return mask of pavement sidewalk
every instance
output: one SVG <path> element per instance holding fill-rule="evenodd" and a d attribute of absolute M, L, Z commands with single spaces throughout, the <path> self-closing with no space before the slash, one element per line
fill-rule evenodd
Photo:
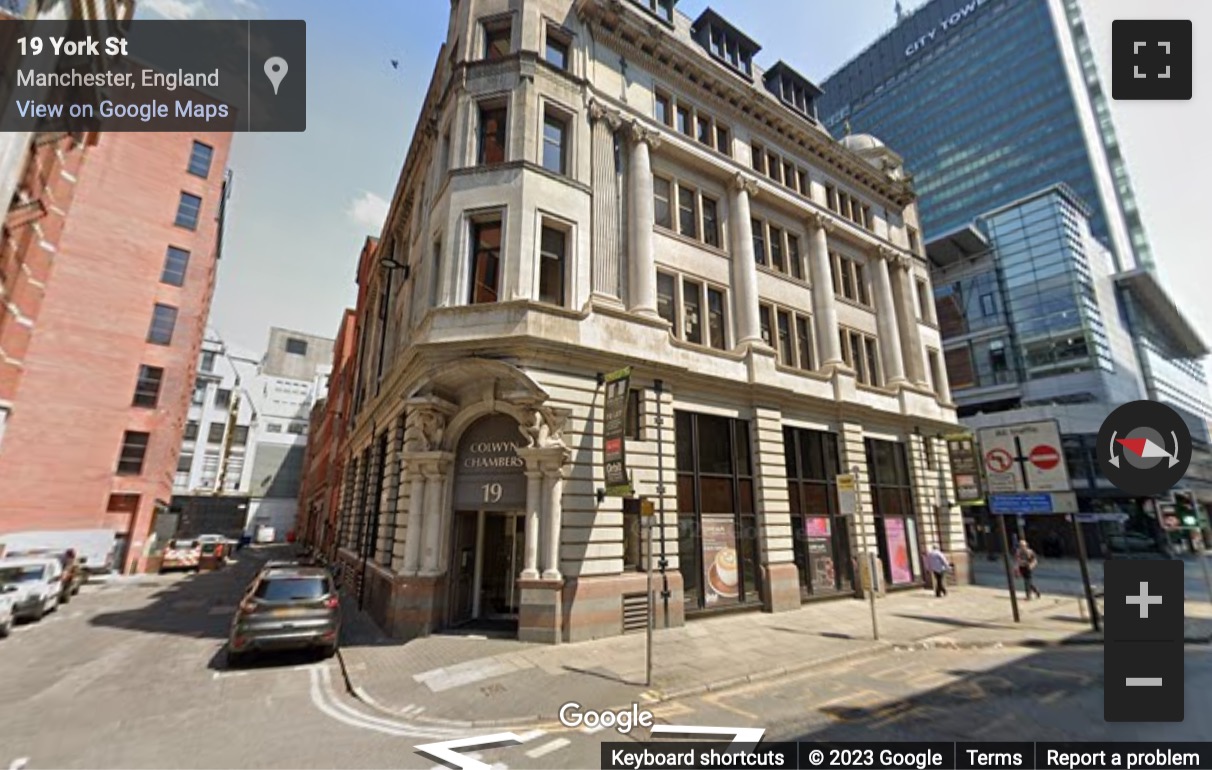
<path fill-rule="evenodd" d="M 754 612 L 693 620 L 680 628 L 658 629 L 653 640 L 653 686 L 645 686 L 645 634 L 633 634 L 573 644 L 539 645 L 504 639 L 444 634 L 403 642 L 386 638 L 364 613 L 348 613 L 343 633 L 342 666 L 352 693 L 375 710 L 414 721 L 473 727 L 521 725 L 553 720 L 562 704 L 572 701 L 597 710 L 629 707 L 632 702 L 658 702 L 780 676 L 855 657 L 872 656 L 904 646 L 1037 646 L 1102 643 L 1081 615 L 1082 607 L 1074 597 L 1049 597 L 1021 604 L 1022 623 L 1013 623 L 1005 590 L 963 585 L 941 600 L 928 591 L 899 592 L 877 600 L 880 641 L 873 640 L 870 607 L 867 601 L 847 599 L 810 603 L 795 611 L 773 614 Z M 1187 601 L 1187 640 L 1192 643 L 1212 642 L 1212 604 Z"/>

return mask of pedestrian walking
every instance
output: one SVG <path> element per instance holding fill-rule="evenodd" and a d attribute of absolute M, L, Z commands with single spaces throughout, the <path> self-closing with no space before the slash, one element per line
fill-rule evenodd
<path fill-rule="evenodd" d="M 945 582 L 946 574 L 951 568 L 949 560 L 939 545 L 935 544 L 928 552 L 926 559 L 928 568 L 933 574 L 936 597 L 942 597 L 947 595 Z"/>
<path fill-rule="evenodd" d="M 1038 558 L 1025 539 L 1019 542 L 1016 557 L 1019 573 L 1024 581 L 1025 599 L 1030 600 L 1033 593 L 1036 598 L 1041 598 L 1041 594 L 1033 581 L 1033 574 L 1038 564 Z"/>

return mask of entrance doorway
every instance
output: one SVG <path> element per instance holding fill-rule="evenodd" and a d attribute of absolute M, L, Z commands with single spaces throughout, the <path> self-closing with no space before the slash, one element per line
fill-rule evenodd
<path fill-rule="evenodd" d="M 457 627 L 470 625 L 511 630 L 516 629 L 520 595 L 516 584 L 523 567 L 525 536 L 525 517 L 517 512 L 460 511 L 455 514 L 454 567 L 451 625 Z"/>

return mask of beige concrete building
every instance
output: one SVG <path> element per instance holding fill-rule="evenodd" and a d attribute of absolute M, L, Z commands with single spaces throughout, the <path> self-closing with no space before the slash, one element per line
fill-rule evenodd
<path fill-rule="evenodd" d="M 513 628 L 522 639 L 557 642 L 613 635 L 644 626 L 646 569 L 665 559 L 658 623 L 680 624 L 705 613 L 741 609 L 783 612 L 814 598 L 855 595 L 855 566 L 868 551 L 877 552 L 889 587 L 923 585 L 925 550 L 936 541 L 966 565 L 960 512 L 953 504 L 943 435 L 955 429 L 912 189 L 898 157 L 871 136 L 830 137 L 815 117 L 816 86 L 781 61 L 763 70 L 754 60 L 760 46 L 712 11 L 690 20 L 666 0 L 455 0 L 447 35 L 376 253 L 374 270 L 361 270 L 357 372 L 341 504 L 341 554 L 346 582 L 383 626 L 402 637 L 479 622 Z M 604 374 L 633 367 L 624 428 L 627 469 L 636 494 L 656 501 L 655 554 L 647 558 L 640 515 L 603 491 Z M 858 510 L 842 512 L 836 476 L 857 467 Z"/>

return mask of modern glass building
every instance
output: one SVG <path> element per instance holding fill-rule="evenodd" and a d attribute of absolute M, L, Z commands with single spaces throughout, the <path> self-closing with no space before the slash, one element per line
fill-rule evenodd
<path fill-rule="evenodd" d="M 1062 181 L 1090 207 L 1093 234 L 1111 247 L 1120 269 L 1152 265 L 1152 258 L 1114 131 L 1077 0 L 936 0 L 921 7 L 825 81 L 817 106 L 826 126 L 838 136 L 848 123 L 854 131 L 874 134 L 903 156 L 916 179 L 923 227 L 929 236 L 968 226 L 978 215 Z"/>

